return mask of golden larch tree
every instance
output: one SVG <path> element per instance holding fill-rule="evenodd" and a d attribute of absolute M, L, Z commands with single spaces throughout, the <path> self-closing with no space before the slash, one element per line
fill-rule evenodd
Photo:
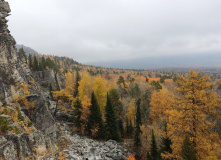
<path fill-rule="evenodd" d="M 196 152 L 197 159 L 206 160 L 211 159 L 209 160 L 220 158 L 221 149 L 220 140 L 217 133 L 214 131 L 214 127 L 217 117 L 219 114 L 218 110 L 219 106 L 218 102 L 218 98 L 216 94 L 213 90 L 213 85 L 210 81 L 210 77 L 206 75 L 204 77 L 201 72 L 197 73 L 192 70 L 190 70 L 189 74 L 185 77 L 181 76 L 178 81 L 179 88 L 177 88 L 179 95 L 177 98 L 177 102 L 176 108 L 170 111 L 169 121 L 168 128 L 168 134 L 171 138 L 173 144 L 172 145 L 173 155 L 175 158 L 182 159 L 181 157 L 182 143 L 185 137 L 185 136 L 189 136 L 194 148 Z"/>
<path fill-rule="evenodd" d="M 150 101 L 151 109 L 151 117 L 156 120 L 165 121 L 163 122 L 168 122 L 169 118 L 169 111 L 172 110 L 175 105 L 175 98 L 174 94 L 170 92 L 164 87 L 163 88 L 163 89 L 159 91 L 154 92 L 151 98 L 151 103 Z"/>
<path fill-rule="evenodd" d="M 81 121 L 82 122 L 81 127 L 81 133 L 84 134 L 86 125 L 90 112 L 89 108 L 91 104 L 90 101 L 91 99 L 90 98 L 92 91 L 92 82 L 91 78 L 87 72 L 83 72 L 81 80 L 79 81 L 79 85 L 78 89 L 79 93 L 79 98 L 81 102 L 82 106 L 82 110 Z"/>
<path fill-rule="evenodd" d="M 92 82 L 91 78 L 87 72 L 83 72 L 82 76 L 80 77 L 82 77 L 80 81 L 79 82 L 79 88 L 78 86 L 79 93 L 79 97 L 80 101 L 84 101 L 84 97 L 87 96 L 90 100 L 90 98 L 92 91 Z"/>
<path fill-rule="evenodd" d="M 99 76 L 95 78 L 93 86 L 93 90 L 97 99 L 98 103 L 100 107 L 103 118 L 104 118 L 105 110 L 106 101 L 107 97 L 107 84 L 106 80 L 105 80 L 100 76 Z"/>
<path fill-rule="evenodd" d="M 75 80 L 74 73 L 69 72 L 65 74 L 65 79 L 66 77 L 65 84 L 65 89 L 69 94 L 73 95 L 74 93 L 74 88 Z"/>

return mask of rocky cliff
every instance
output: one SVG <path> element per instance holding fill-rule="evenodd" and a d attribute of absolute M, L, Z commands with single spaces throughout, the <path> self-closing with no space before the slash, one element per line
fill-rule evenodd
<path fill-rule="evenodd" d="M 37 72 L 31 72 L 25 61 L 24 55 L 19 55 L 16 49 L 16 43 L 14 39 L 11 35 L 8 29 L 6 17 L 9 16 L 10 10 L 9 4 L 4 0 L 0 0 L 0 130 L 0 159 L 6 160 L 41 159 L 41 160 L 48 159 L 52 160 L 55 159 L 117 159 L 126 159 L 126 155 L 128 154 L 128 150 L 124 149 L 121 144 L 119 144 L 113 141 L 104 142 L 100 142 L 84 137 L 80 137 L 74 134 L 66 124 L 53 117 L 53 114 L 56 103 L 50 99 L 48 89 L 51 84 L 53 88 L 61 88 L 60 81 L 64 81 L 63 76 L 56 76 L 53 70 Z M 8 127 L 3 127 L 3 123 L 7 122 Z"/>
<path fill-rule="evenodd" d="M 25 62 L 23 55 L 18 55 L 15 45 L 16 43 L 14 39 L 10 34 L 8 29 L 6 17 L 9 16 L 10 10 L 9 4 L 3 0 L 0 0 L 0 96 L 1 100 L 0 104 L 1 110 L 1 116 L 7 118 L 10 127 L 8 132 L 0 137 L 0 154 L 3 159 L 25 159 L 29 157 L 37 158 L 39 154 L 39 149 L 42 152 L 50 151 L 52 154 L 52 150 L 56 150 L 54 143 L 56 138 L 56 126 L 55 121 L 48 109 L 46 100 L 44 96 L 42 96 L 42 92 L 38 84 L 36 84 L 32 77 L 31 72 Z M 26 95 L 22 99 L 27 99 L 29 104 L 30 102 L 34 103 L 34 107 L 32 113 L 28 112 L 23 112 L 25 108 L 30 111 L 25 104 L 18 103 L 15 99 L 19 99 L 22 95 Z M 27 89 L 28 94 L 24 94 L 24 86 L 28 86 Z M 26 125 L 33 122 L 35 124 L 31 127 Z M 13 134 L 13 131 L 17 131 L 17 134 Z M 18 120 L 19 115 L 22 120 Z M 26 132 L 29 131 L 29 134 Z"/>

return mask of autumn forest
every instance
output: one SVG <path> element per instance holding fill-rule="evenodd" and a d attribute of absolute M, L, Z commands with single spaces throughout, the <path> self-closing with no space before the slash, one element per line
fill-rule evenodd
<path fill-rule="evenodd" d="M 221 109 L 219 89 L 221 89 L 219 79 L 221 74 L 207 74 L 190 70 L 189 73 L 165 72 L 149 70 L 131 70 L 108 68 L 98 67 L 81 64 L 66 57 L 62 57 L 43 55 L 33 55 L 29 54 L 26 58 L 27 65 L 35 72 L 54 69 L 56 75 L 61 74 L 65 79 L 61 88 L 51 86 L 47 88 L 50 92 L 51 98 L 57 102 L 55 114 L 59 111 L 72 114 L 68 121 L 73 131 L 83 136 L 87 136 L 101 141 L 110 139 L 126 143 L 134 154 L 128 157 L 128 159 L 138 159 L 159 160 L 164 159 L 169 160 L 173 159 L 194 160 L 202 159 L 209 160 L 216 160 L 221 158 L 221 123 L 220 119 Z M 24 51 L 20 49 L 19 53 L 25 55 Z M 42 88 L 44 86 L 42 81 Z"/>

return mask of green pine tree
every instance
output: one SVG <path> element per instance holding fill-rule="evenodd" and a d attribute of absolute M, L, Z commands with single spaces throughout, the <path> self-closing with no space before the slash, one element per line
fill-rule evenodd
<path fill-rule="evenodd" d="M 159 154 L 156 141 L 153 129 L 152 132 L 152 138 L 151 143 L 150 156 L 152 160 L 159 160 L 160 159 L 159 156 L 160 158 Z"/>
<path fill-rule="evenodd" d="M 131 118 L 130 120 L 129 123 L 129 137 L 132 137 L 133 135 L 134 129 Z"/>
<path fill-rule="evenodd" d="M 98 127 L 98 131 L 96 135 L 93 137 L 96 138 L 103 139 L 105 137 L 104 132 L 104 125 L 103 123 L 101 111 L 96 98 L 94 92 L 92 92 L 91 100 L 90 113 L 88 120 L 87 131 L 88 129 L 89 134 L 92 134 L 92 129 L 96 129 L 94 128 Z"/>
<path fill-rule="evenodd" d="M 161 148 L 160 146 L 161 150 L 160 148 L 160 153 L 165 153 L 163 152 L 172 153 L 172 148 L 171 147 L 172 143 L 171 139 L 167 136 L 167 125 L 166 123 L 164 127 L 164 131 L 166 134 L 164 138 L 164 135 L 161 139 Z"/>
<path fill-rule="evenodd" d="M 153 160 L 151 156 L 149 150 L 146 155 L 147 160 Z"/>
<path fill-rule="evenodd" d="M 32 69 L 33 67 L 33 63 L 32 65 L 33 61 L 32 63 L 32 57 L 30 53 L 29 55 L 29 68 Z"/>
<path fill-rule="evenodd" d="M 76 101 L 74 104 L 74 114 L 73 112 L 74 118 L 74 123 L 78 130 L 81 128 L 81 120 L 82 110 L 83 108 L 82 107 L 81 102 L 78 97 Z"/>
<path fill-rule="evenodd" d="M 39 61 L 39 66 L 38 70 L 41 71 L 43 71 L 43 69 L 44 71 L 43 66 L 41 61 Z"/>
<path fill-rule="evenodd" d="M 197 160 L 196 155 L 196 151 L 194 149 L 193 144 L 190 140 L 189 136 L 186 136 L 183 142 L 181 156 L 182 156 L 184 160 Z"/>
<path fill-rule="evenodd" d="M 33 71 L 39 71 L 39 66 L 38 61 L 36 56 L 34 56 L 34 60 Z"/>
<path fill-rule="evenodd" d="M 111 101 L 107 93 L 107 100 L 105 109 L 106 113 L 105 115 L 106 121 L 106 126 L 107 138 L 110 139 L 114 140 L 119 141 L 121 140 L 118 130 L 116 116 L 113 108 L 112 105 Z"/>
<path fill-rule="evenodd" d="M 137 105 L 136 116 L 136 123 L 134 137 L 134 145 L 136 148 L 137 149 L 142 146 L 140 138 L 140 136 L 142 133 L 141 129 L 140 128 L 141 124 L 142 126 L 141 118 L 141 114 L 140 105 L 141 99 L 138 99 L 136 105 Z"/>
<path fill-rule="evenodd" d="M 111 101 L 113 107 L 116 114 L 117 121 L 118 120 L 120 120 L 122 118 L 123 114 L 123 106 L 121 100 L 120 102 L 120 97 L 118 92 L 117 89 L 111 89 L 109 92 L 109 97 Z"/>
<path fill-rule="evenodd" d="M 128 118 L 126 118 L 126 136 L 129 137 L 130 133 L 130 128 Z"/>
<path fill-rule="evenodd" d="M 120 119 L 119 118 L 118 123 L 119 130 L 121 137 L 124 137 L 125 135 L 124 131 L 124 127 L 122 119 Z"/>
<path fill-rule="evenodd" d="M 47 69 L 46 68 L 46 62 L 44 56 L 42 58 L 42 62 L 41 60 L 43 70 Z"/>

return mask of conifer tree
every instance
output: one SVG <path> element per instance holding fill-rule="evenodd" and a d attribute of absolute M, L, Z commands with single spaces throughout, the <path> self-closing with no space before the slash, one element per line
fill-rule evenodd
<path fill-rule="evenodd" d="M 149 151 L 148 150 L 146 156 L 147 160 L 152 160 L 152 158 Z"/>
<path fill-rule="evenodd" d="M 126 118 L 126 136 L 129 137 L 130 133 L 130 128 L 128 118 Z"/>
<path fill-rule="evenodd" d="M 155 137 L 154 132 L 154 130 L 152 130 L 152 134 L 151 145 L 150 152 L 150 156 L 152 160 L 159 160 L 159 155 L 157 146 Z"/>
<path fill-rule="evenodd" d="M 141 142 L 140 136 L 142 133 L 141 129 L 140 128 L 141 124 L 142 126 L 141 118 L 141 114 L 140 105 L 141 99 L 138 99 L 136 105 L 137 105 L 136 116 L 136 123 L 134 137 L 134 145 L 136 148 L 137 149 L 142 145 Z"/>
<path fill-rule="evenodd" d="M 169 111 L 168 136 L 171 137 L 172 142 L 171 149 L 172 147 L 174 157 L 181 157 L 181 153 L 182 141 L 187 134 L 191 140 L 193 144 L 194 149 L 196 152 L 197 159 L 210 159 L 212 157 L 220 155 L 220 150 L 216 148 L 221 148 L 221 142 L 219 137 L 215 131 L 214 128 L 216 121 L 216 117 L 221 116 L 219 111 L 220 107 L 217 94 L 213 90 L 214 84 L 210 82 L 210 77 L 207 75 L 203 75 L 202 72 L 197 73 L 192 70 L 190 70 L 189 74 L 186 75 L 186 77 L 181 76 L 177 82 L 179 87 L 177 90 L 179 94 L 176 101 L 177 105 L 173 110 Z"/>
<path fill-rule="evenodd" d="M 92 130 L 96 130 L 97 128 L 97 134 L 93 137 L 97 138 L 100 138 L 101 139 L 105 137 L 104 132 L 104 125 L 103 123 L 101 111 L 96 98 L 94 92 L 92 92 L 91 100 L 90 113 L 88 120 L 87 131 L 88 129 L 89 134 L 93 135 L 92 134 Z"/>
<path fill-rule="evenodd" d="M 116 114 L 117 121 L 118 120 L 120 120 L 122 118 L 123 114 L 123 106 L 121 100 L 120 102 L 120 97 L 118 92 L 117 89 L 111 89 L 109 92 L 109 97 L 111 101 L 113 107 Z"/>
<path fill-rule="evenodd" d="M 29 55 L 29 68 L 32 69 L 33 67 L 33 63 L 32 65 L 33 61 L 32 63 L 32 57 L 30 53 Z"/>
<path fill-rule="evenodd" d="M 41 60 L 43 70 L 47 69 L 46 68 L 46 62 L 44 56 L 42 58 L 42 62 Z"/>
<path fill-rule="evenodd" d="M 106 126 L 107 138 L 110 139 L 118 141 L 122 140 L 121 139 L 118 131 L 118 127 L 115 113 L 113 108 L 112 105 L 111 101 L 107 93 L 107 100 L 105 109 L 106 113 L 105 114 L 106 122 Z"/>
<path fill-rule="evenodd" d="M 167 125 L 165 122 L 164 131 L 165 135 L 162 136 L 161 141 L 161 146 L 160 153 L 170 153 L 171 154 L 172 153 L 172 149 L 171 148 L 172 142 L 170 138 L 168 137 L 167 130 Z"/>
<path fill-rule="evenodd" d="M 38 69 L 39 71 L 43 71 L 44 70 L 42 64 L 42 63 L 43 62 L 39 61 Z"/>
<path fill-rule="evenodd" d="M 118 122 L 119 130 L 122 138 L 123 137 L 125 136 L 125 133 L 122 119 L 119 119 Z"/>
<path fill-rule="evenodd" d="M 184 160 L 197 160 L 196 155 L 196 151 L 194 150 L 193 143 L 191 142 L 189 137 L 187 136 L 186 136 L 183 142 L 182 148 L 181 155 L 183 159 Z"/>
<path fill-rule="evenodd" d="M 36 56 L 34 56 L 34 62 L 33 69 L 34 71 L 38 71 L 39 70 L 39 66 L 38 61 Z"/>
<path fill-rule="evenodd" d="M 81 102 L 78 97 L 77 99 L 74 103 L 74 114 L 73 112 L 74 116 L 74 123 L 78 130 L 79 129 L 81 128 L 81 120 L 82 110 L 83 108 L 82 107 Z"/>
<path fill-rule="evenodd" d="M 132 125 L 132 120 L 130 118 L 129 125 L 129 137 L 132 137 L 134 130 L 133 123 Z"/>

